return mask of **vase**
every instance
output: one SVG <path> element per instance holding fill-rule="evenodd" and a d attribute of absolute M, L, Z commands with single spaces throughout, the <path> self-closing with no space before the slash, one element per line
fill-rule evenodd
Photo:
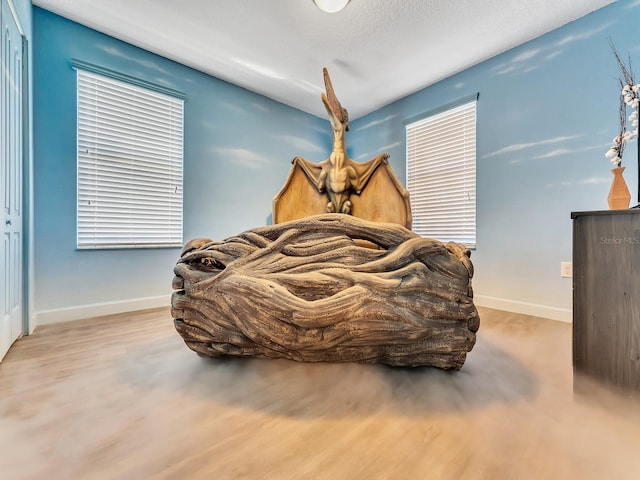
<path fill-rule="evenodd" d="M 626 167 L 616 167 L 610 171 L 614 175 L 609 194 L 607 198 L 608 204 L 610 210 L 623 209 L 628 209 L 631 197 L 626 183 L 622 174 Z"/>

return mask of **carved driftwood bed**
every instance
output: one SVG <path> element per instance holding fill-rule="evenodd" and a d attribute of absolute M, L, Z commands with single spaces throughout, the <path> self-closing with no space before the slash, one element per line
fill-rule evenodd
<path fill-rule="evenodd" d="M 447 369 L 460 369 L 474 344 L 479 321 L 472 299 L 470 280 L 473 272 L 466 248 L 421 237 L 398 225 L 370 222 L 339 214 L 324 214 L 281 224 L 253 229 L 222 241 L 197 240 L 187 245 L 175 271 L 173 307 L 176 328 L 191 349 L 201 354 L 214 357 L 226 355 L 287 358 L 300 361 L 363 362 L 380 362 L 392 365 L 431 365 Z M 376 244 L 380 249 L 362 247 L 355 243 L 359 238 Z"/>
<path fill-rule="evenodd" d="M 473 269 L 468 248 L 452 242 L 445 244 L 410 232 L 411 214 L 408 195 L 389 166 L 386 153 L 364 163 L 353 162 L 346 154 L 343 135 L 348 128 L 348 115 L 336 99 L 325 69 L 327 96 L 321 95 L 333 127 L 334 147 L 329 159 L 318 164 L 297 157 L 284 187 L 274 198 L 274 225 L 255 228 L 221 241 L 197 238 L 187 243 L 174 270 L 172 306 L 175 327 L 190 348 L 201 355 L 214 357 L 227 356 L 277 357 L 310 362 L 378 362 L 399 366 L 430 365 L 445 369 L 460 369 L 474 344 L 479 322 L 471 285 Z"/>

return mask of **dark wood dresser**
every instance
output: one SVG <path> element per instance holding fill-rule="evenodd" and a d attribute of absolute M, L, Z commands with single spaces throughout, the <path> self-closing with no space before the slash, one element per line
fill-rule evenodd
<path fill-rule="evenodd" d="M 640 391 L 640 209 L 574 212 L 570 215 L 573 220 L 573 363 L 574 373 L 584 374 L 625 390 Z"/>

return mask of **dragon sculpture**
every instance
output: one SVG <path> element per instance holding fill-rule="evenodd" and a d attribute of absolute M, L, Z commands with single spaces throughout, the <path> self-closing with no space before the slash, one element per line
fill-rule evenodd
<path fill-rule="evenodd" d="M 329 117 L 333 135 L 333 147 L 328 159 L 319 163 L 315 163 L 298 156 L 291 161 L 295 166 L 299 166 L 304 172 L 313 186 L 321 193 L 326 192 L 329 198 L 329 202 L 326 206 L 326 213 L 337 213 L 352 214 L 352 203 L 349 198 L 354 191 L 359 196 L 380 164 L 386 163 L 389 156 L 385 152 L 366 162 L 357 162 L 348 157 L 345 142 L 345 134 L 349 129 L 349 118 L 347 110 L 342 106 L 337 98 L 327 69 L 323 67 L 323 73 L 326 92 L 321 94 L 321 99 Z"/>

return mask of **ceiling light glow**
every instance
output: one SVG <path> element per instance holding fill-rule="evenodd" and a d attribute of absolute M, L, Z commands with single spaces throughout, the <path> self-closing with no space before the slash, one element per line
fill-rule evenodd
<path fill-rule="evenodd" d="M 318 7 L 325 12 L 330 13 L 335 13 L 343 9 L 347 4 L 350 0 L 313 0 Z"/>

